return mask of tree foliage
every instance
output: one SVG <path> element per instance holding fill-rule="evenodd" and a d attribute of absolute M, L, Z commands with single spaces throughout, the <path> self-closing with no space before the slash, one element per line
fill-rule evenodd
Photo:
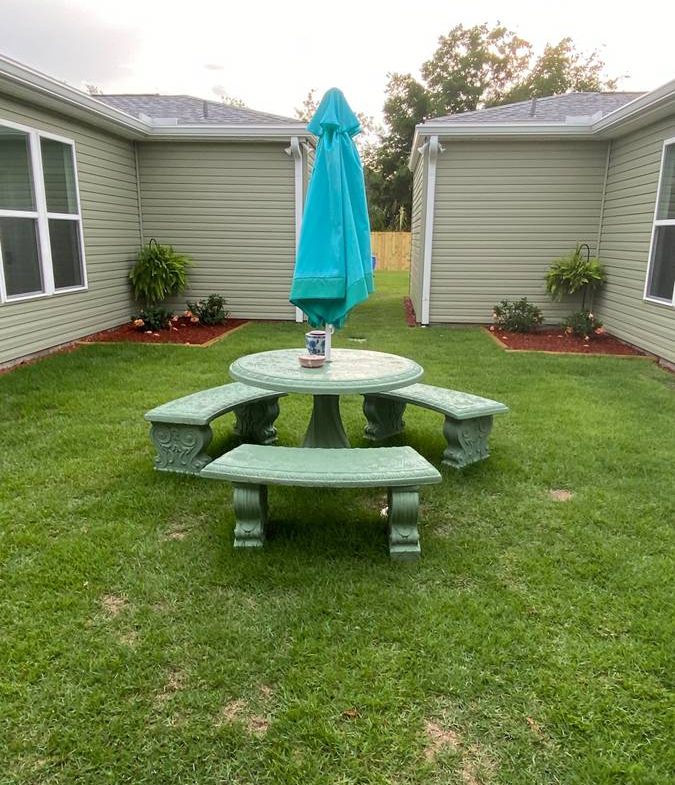
<path fill-rule="evenodd" d="M 541 55 L 535 57 L 531 44 L 500 24 L 491 28 L 486 23 L 470 27 L 456 26 L 439 39 L 438 47 L 430 59 L 422 64 L 420 82 L 410 74 L 390 73 L 383 110 L 386 127 L 378 146 L 373 146 L 365 155 L 367 187 L 373 228 L 393 228 L 409 227 L 412 197 L 412 175 L 407 167 L 416 125 L 427 119 L 526 99 L 575 91 L 597 91 L 616 88 L 616 81 L 603 78 L 604 64 L 595 51 L 588 55 L 578 52 L 570 37 L 563 38 L 557 45 L 547 45 Z"/>

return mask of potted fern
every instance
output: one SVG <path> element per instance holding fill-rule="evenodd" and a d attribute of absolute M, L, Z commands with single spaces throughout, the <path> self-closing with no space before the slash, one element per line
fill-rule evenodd
<path fill-rule="evenodd" d="M 606 281 L 606 271 L 598 258 L 591 257 L 589 244 L 577 244 L 575 251 L 554 261 L 546 275 L 546 289 L 552 300 L 560 301 L 565 297 L 581 293 L 581 310 L 572 314 L 562 323 L 566 330 L 587 338 L 603 326 L 590 310 L 595 293 L 600 290 Z M 589 308 L 586 307 L 587 297 L 589 301 Z"/>
<path fill-rule="evenodd" d="M 134 298 L 141 307 L 140 314 L 134 321 L 138 328 L 155 331 L 166 327 L 171 317 L 172 313 L 161 305 L 168 299 L 181 294 L 187 285 L 187 271 L 191 263 L 189 258 L 176 252 L 172 246 L 159 244 L 154 238 L 139 251 L 136 263 L 129 274 L 130 281 Z"/>

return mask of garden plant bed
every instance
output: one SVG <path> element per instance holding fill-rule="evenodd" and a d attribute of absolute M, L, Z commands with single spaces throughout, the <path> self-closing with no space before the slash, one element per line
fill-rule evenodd
<path fill-rule="evenodd" d="M 537 351 L 561 353 L 601 354 L 643 356 L 647 354 L 631 346 L 608 334 L 596 335 L 586 341 L 579 336 L 565 334 L 561 328 L 549 328 L 530 333 L 522 333 L 500 330 L 492 326 L 487 329 L 491 335 L 506 349 L 520 351 Z"/>
<path fill-rule="evenodd" d="M 203 345 L 220 337 L 240 326 L 246 324 L 248 320 L 240 319 L 227 319 L 223 324 L 213 325 L 194 324 L 186 317 L 182 317 L 170 328 L 153 332 L 138 329 L 130 322 L 120 326 L 93 334 L 83 339 L 84 342 L 98 343 L 105 342 L 132 342 L 160 344 L 165 343 L 189 345 Z"/>

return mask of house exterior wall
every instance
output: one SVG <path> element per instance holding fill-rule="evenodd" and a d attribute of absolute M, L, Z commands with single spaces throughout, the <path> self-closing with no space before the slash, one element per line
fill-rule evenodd
<path fill-rule="evenodd" d="M 0 119 L 58 135 L 74 140 L 75 144 L 88 288 L 83 291 L 58 293 L 19 301 L 0 303 L 0 365 L 55 346 L 75 340 L 85 335 L 120 324 L 129 318 L 132 308 L 129 285 L 126 276 L 138 251 L 140 239 L 135 164 L 132 143 L 89 126 L 0 94 Z"/>
<path fill-rule="evenodd" d="M 675 307 L 643 300 L 649 258 L 650 246 L 664 139 L 675 138 L 675 115 L 669 118 L 613 141 L 610 154 L 599 255 L 607 270 L 608 281 L 598 301 L 597 310 L 606 328 L 614 335 L 660 356 L 671 362 L 675 362 Z"/>
<path fill-rule="evenodd" d="M 577 302 L 552 303 L 545 292 L 544 275 L 554 259 L 573 250 L 578 242 L 587 242 L 594 254 L 597 244 L 608 142 L 550 141 L 446 141 L 441 141 L 445 150 L 438 155 L 431 279 L 430 322 L 473 323 L 490 322 L 493 305 L 503 299 L 514 300 L 525 296 L 542 308 L 547 322 L 556 322 L 576 307 Z"/>
<path fill-rule="evenodd" d="M 167 142 L 156 143 L 139 143 L 139 170 L 144 242 L 154 238 L 162 244 L 169 244 L 192 259 L 194 264 L 189 273 L 189 287 L 180 303 L 214 293 L 224 295 L 231 316 L 264 319 L 295 319 L 295 311 L 288 299 L 295 257 L 294 160 L 284 151 L 288 144 L 276 143 Z"/>
<path fill-rule="evenodd" d="M 418 158 L 413 175 L 413 193 L 411 219 L 411 250 L 409 288 L 409 295 L 415 310 L 416 318 L 420 320 L 422 312 L 422 279 L 424 243 L 424 226 L 425 214 L 424 210 L 425 192 L 425 175 L 427 154 L 426 152 Z"/>

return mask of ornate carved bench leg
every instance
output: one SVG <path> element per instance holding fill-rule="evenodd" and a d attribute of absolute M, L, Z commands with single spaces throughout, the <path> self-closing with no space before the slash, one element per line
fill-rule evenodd
<path fill-rule="evenodd" d="M 458 469 L 489 457 L 488 439 L 493 423 L 493 416 L 487 416 L 466 420 L 456 420 L 446 415 L 443 432 L 448 445 L 444 452 L 442 463 Z"/>
<path fill-rule="evenodd" d="M 156 470 L 193 474 L 197 474 L 213 459 L 205 452 L 212 438 L 212 431 L 209 425 L 201 426 L 178 424 L 152 423 L 150 433 L 151 438 L 157 450 L 157 455 L 155 459 L 155 466 Z"/>
<path fill-rule="evenodd" d="M 417 526 L 419 503 L 419 495 L 416 487 L 396 487 L 388 489 L 388 502 L 389 548 L 391 560 L 400 561 L 413 561 L 419 558 L 421 551 Z"/>
<path fill-rule="evenodd" d="M 364 395 L 363 406 L 363 411 L 367 421 L 364 433 L 365 438 L 374 441 L 381 441 L 399 433 L 403 432 L 405 424 L 402 417 L 406 407 L 406 402 L 389 399 L 376 395 Z"/>
<path fill-rule="evenodd" d="M 267 486 L 263 485 L 234 483 L 233 501 L 235 514 L 234 548 L 262 548 L 265 538 L 265 529 L 267 521 Z"/>
<path fill-rule="evenodd" d="M 245 443 L 271 444 L 277 441 L 277 431 L 273 424 L 279 415 L 280 411 L 278 398 L 273 398 L 240 405 L 234 409 L 236 421 L 234 430 Z"/>

